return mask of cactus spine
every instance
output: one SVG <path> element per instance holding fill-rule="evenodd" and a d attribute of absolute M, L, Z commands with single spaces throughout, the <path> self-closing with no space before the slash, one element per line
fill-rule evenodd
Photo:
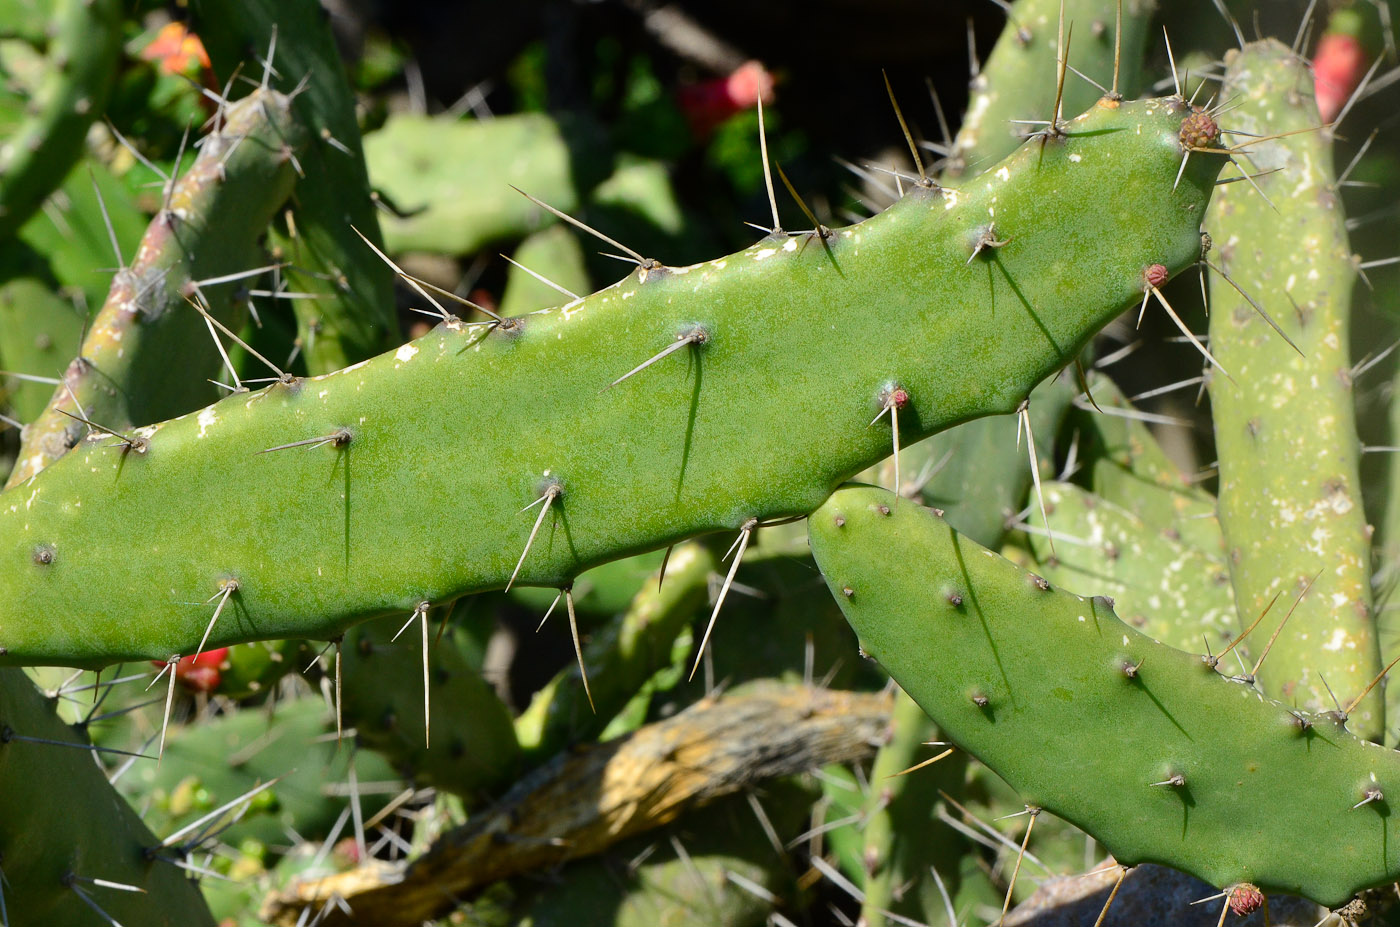
<path fill-rule="evenodd" d="M 716 568 L 716 556 L 704 545 L 693 542 L 680 545 L 670 555 L 663 582 L 647 581 L 619 619 L 585 648 L 583 660 L 591 682 L 591 702 L 585 693 L 580 668 L 572 664 L 543 687 L 516 721 L 515 728 L 526 757 L 537 763 L 569 745 L 595 737 L 652 675 L 669 664 L 674 643 L 704 602 L 710 577 Z"/>
<path fill-rule="evenodd" d="M 272 51 L 277 72 L 303 81 L 291 106 L 298 124 L 310 139 L 297 153 L 299 178 L 286 222 L 273 229 L 272 246 L 289 265 L 284 271 L 287 290 L 301 295 L 292 300 L 301 344 L 311 372 L 325 372 L 356 363 L 399 342 L 389 268 L 367 258 L 358 232 L 379 243 L 378 216 L 368 194 L 368 180 L 355 106 L 325 10 L 316 0 L 196 0 L 193 6 L 216 71 L 231 75 L 253 49 Z M 272 49 L 268 38 L 281 35 Z"/>
<path fill-rule="evenodd" d="M 434 644 L 425 608 L 410 614 L 407 629 L 394 641 L 396 620 L 363 624 L 347 636 L 344 650 L 342 711 L 346 722 L 356 728 L 360 743 L 382 753 L 408 778 L 465 796 L 473 797 L 497 789 L 515 773 L 520 752 L 506 707 L 474 668 L 469 666 L 448 636 Z M 425 708 L 432 723 L 425 724 Z M 426 658 L 420 648 L 427 646 Z"/>
<path fill-rule="evenodd" d="M 1115 55 L 1115 18 L 1102 0 L 1022 0 L 1009 6 L 1007 24 L 984 68 L 973 78 L 968 108 L 955 140 L 947 169 L 949 178 L 980 174 L 1015 148 L 1039 127 L 1034 123 L 1052 116 L 1054 86 L 1046 81 L 1056 60 L 1064 56 L 1059 29 L 1067 23 L 1078 28 L 1079 41 L 1073 44 L 1075 67 L 1110 90 L 1133 94 L 1140 83 L 1141 65 L 1155 1 L 1151 0 L 1126 0 L 1122 3 L 1121 55 Z M 1091 105 L 1098 92 L 1089 81 L 1070 73 L 1064 85 L 1062 110 L 1075 113 Z"/>

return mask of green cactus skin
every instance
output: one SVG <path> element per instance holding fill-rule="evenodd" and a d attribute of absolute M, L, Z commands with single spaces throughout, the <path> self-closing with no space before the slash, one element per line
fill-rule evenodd
<path fill-rule="evenodd" d="M 89 429 L 70 415 L 79 415 L 117 432 L 184 412 L 214 392 L 197 388 L 197 376 L 218 376 L 220 360 L 203 317 L 184 301 L 193 283 L 257 267 L 262 257 L 258 241 L 270 218 L 291 190 L 294 176 L 290 153 L 302 141 L 284 95 L 266 90 L 230 106 L 218 131 L 207 137 L 199 155 L 174 186 L 168 205 L 150 224 L 134 259 L 115 279 L 106 302 L 89 329 L 79 358 L 70 364 L 45 413 L 29 425 L 8 486 L 27 481 L 79 442 Z M 237 283 L 202 286 L 211 314 L 227 323 L 241 317 L 245 307 L 235 299 Z"/>
<path fill-rule="evenodd" d="M 1055 106 L 1055 85 L 1046 78 L 1056 72 L 1058 0 L 1027 0 L 1016 5 L 993 52 L 973 82 L 971 100 L 944 174 L 951 179 L 978 172 L 1012 152 L 1037 127 L 1011 122 L 1016 119 L 1047 119 Z M 1016 417 L 991 416 L 959 426 L 913 448 L 900 476 L 912 479 L 923 465 L 948 459 L 919 494 L 926 503 L 943 508 L 950 524 L 987 546 L 995 546 L 1006 533 L 1008 518 L 1020 510 L 1033 480 L 1026 455 L 1011 453 L 1019 445 L 1020 423 Z M 1097 35 L 1071 48 L 1074 65 L 1110 87 L 1113 71 L 1115 9 L 1108 3 L 1073 0 L 1063 6 L 1067 22 L 1078 16 L 1082 27 Z M 1073 378 L 1063 373 L 1032 391 L 1030 409 L 1037 450 L 1048 457 L 1074 391 Z M 1120 88 L 1132 97 L 1139 83 L 1140 56 L 1154 2 L 1130 0 L 1125 5 L 1123 41 L 1130 64 L 1120 75 Z M 1094 103 L 1094 90 L 1090 83 L 1067 72 L 1063 111 L 1078 112 Z M 882 474 L 893 478 L 887 463 Z"/>
<path fill-rule="evenodd" d="M 89 311 L 101 306 L 106 299 L 116 258 L 106 224 L 108 219 L 122 255 L 129 258 L 133 255 L 148 225 L 148 216 L 138 208 L 135 195 L 101 162 L 88 158 L 79 163 L 49 199 L 45 209 L 31 218 L 18 232 L 18 238 L 43 256 L 63 295 L 82 293 Z M 64 346 L 72 353 L 79 341 L 75 339 Z"/>
<path fill-rule="evenodd" d="M 950 530 L 932 511 L 872 487 L 841 489 L 808 520 L 814 556 L 868 654 L 882 664 L 953 740 L 990 767 L 1030 802 L 1089 831 L 1120 863 L 1163 862 L 1223 887 L 1244 881 L 1336 906 L 1365 886 L 1394 880 L 1400 872 L 1400 844 L 1391 832 L 1389 807 L 1381 797 L 1356 807 L 1375 788 L 1384 796 L 1400 794 L 1400 761 L 1394 753 L 1349 734 L 1332 714 L 1307 718 L 1210 668 L 1200 657 L 1157 643 L 1118 619 L 1103 598 L 1088 599 L 1063 592 Z M 1296 833 L 1326 834 L 1300 847 Z M 919 569 L 891 569 L 892 564 L 917 564 Z"/>
<path fill-rule="evenodd" d="M 1045 79 L 1056 72 L 1058 1 L 1030 0 L 1016 5 L 995 50 L 973 82 L 971 102 L 944 173 L 949 179 L 976 173 L 1011 153 L 1035 127 L 1009 121 L 1016 119 L 1047 119 L 1055 105 L 1055 85 Z M 994 416 L 965 423 L 913 448 L 900 477 L 912 479 L 923 465 L 945 464 L 919 493 L 926 503 L 943 508 L 951 524 L 987 546 L 995 546 L 1006 532 L 1008 517 L 1019 511 L 1033 480 L 1026 456 L 1010 452 L 1019 445 L 1019 419 Z M 1110 3 L 1073 0 L 1063 6 L 1067 21 L 1078 20 L 1094 37 L 1071 48 L 1074 66 L 1110 87 L 1113 73 L 1115 7 Z M 1072 376 L 1063 374 L 1038 386 L 1030 395 L 1030 413 L 1038 450 L 1048 457 L 1075 390 Z M 1150 0 L 1131 0 L 1124 4 L 1123 45 L 1129 64 L 1119 75 L 1120 89 L 1132 97 L 1138 88 L 1141 52 L 1154 3 Z M 1094 103 L 1093 85 L 1067 72 L 1063 112 L 1078 112 Z M 886 463 L 880 483 L 892 483 L 893 474 Z"/>
<path fill-rule="evenodd" d="M 870 927 L 880 927 L 895 922 L 886 916 L 887 911 L 929 924 L 946 924 L 943 901 L 936 884 L 927 874 L 930 865 L 936 868 L 950 893 L 957 893 L 958 860 L 968 851 L 967 841 L 933 816 L 942 791 L 960 791 L 967 772 L 966 754 L 956 752 L 930 767 L 900 775 L 943 748 L 925 746 L 925 742 L 938 739 L 938 729 L 914 700 L 900 690 L 895 697 L 888 742 L 878 751 L 870 772 L 871 789 L 865 805 L 862 863 L 866 873 L 862 919 Z"/>
<path fill-rule="evenodd" d="M 890 432 L 872 419 L 897 385 L 909 399 L 899 418 L 910 441 L 978 415 L 1012 411 L 1035 384 L 1073 357 L 1095 330 L 1141 298 L 1146 267 L 1186 267 L 1200 257 L 1199 221 L 1221 159 L 1193 157 L 1175 190 L 1184 103 L 1157 100 L 1100 105 L 1068 125 L 1067 137 L 1029 146 L 960 192 L 922 190 L 855 228 L 761 242 L 738 254 L 691 268 L 646 268 L 585 299 L 490 330 L 447 324 L 394 352 L 325 377 L 279 384 L 140 431 L 149 444 L 144 454 L 93 439 L 31 484 L 0 495 L 0 661 L 92 665 L 192 651 L 207 631 L 219 596 L 238 584 L 206 646 L 278 637 L 332 637 L 359 620 L 505 585 L 519 564 L 518 583 L 562 587 L 586 567 L 702 534 L 810 511 L 845 477 L 886 456 Z M 705 340 L 609 389 L 632 367 L 699 330 Z M 448 472 L 481 475 L 461 483 L 443 481 Z M 541 527 L 521 562 L 533 525 Z"/>
<path fill-rule="evenodd" d="M 1058 537 L 1053 554 L 1048 539 L 1037 535 L 1029 539 L 1044 578 L 1069 591 L 1111 596 L 1117 614 L 1147 635 L 1179 649 L 1198 650 L 1205 643 L 1218 653 L 1240 632 L 1228 570 L 1222 558 L 1161 534 L 1128 510 L 1071 484 L 1052 482 L 1043 487 L 1051 529 Z M 1253 643 L 1245 652 L 1260 653 L 1264 640 L 1246 641 L 1240 647 Z M 1215 551 L 1220 548 L 1218 525 Z"/>
<path fill-rule="evenodd" d="M 583 191 L 606 176 L 609 159 L 596 127 L 582 122 L 563 121 L 541 114 L 521 114 L 484 121 L 452 120 L 397 113 L 364 141 L 371 180 L 403 217 L 384 217 L 384 238 L 389 251 L 427 251 L 450 254 L 470 254 L 493 242 L 521 237 L 557 220 L 511 188 L 511 184 L 569 213 L 579 209 Z M 575 176 L 579 161 L 586 165 L 587 177 Z"/>
<path fill-rule="evenodd" d="M 276 27 L 275 67 L 288 83 L 304 77 L 308 82 L 292 104 L 297 122 L 310 134 L 311 142 L 296 153 L 302 169 L 290 207 L 293 228 L 273 232 L 273 246 L 290 265 L 283 273 L 288 292 L 317 294 L 315 298 L 292 299 L 301 342 L 311 373 L 327 372 L 363 360 L 400 342 L 392 292 L 393 280 L 390 269 L 367 252 L 356 230 L 377 244 L 380 240 L 377 211 L 369 197 L 367 173 L 352 92 L 323 6 L 315 0 L 196 0 L 191 6 L 215 71 L 226 76 L 253 54 L 266 55 Z"/>
<path fill-rule="evenodd" d="M 1227 186 L 1207 217 L 1219 248 L 1218 265 L 1271 314 L 1305 356 L 1294 351 L 1227 282 L 1212 274 L 1211 347 L 1236 383 L 1214 376 L 1210 389 L 1220 467 L 1220 516 L 1241 620 L 1251 623 L 1279 592 L 1289 605 L 1313 582 L 1271 652 L 1260 679 L 1272 695 L 1314 711 L 1335 707 L 1326 685 L 1344 705 L 1368 686 L 1381 667 L 1372 608 L 1369 531 L 1360 498 L 1359 459 L 1349 355 L 1350 294 L 1356 275 L 1333 171 L 1330 138 L 1311 129 L 1320 123 L 1311 99 L 1312 75 L 1307 63 L 1277 41 L 1266 41 L 1228 55 L 1224 96 L 1240 102 L 1229 114 L 1230 128 L 1254 134 L 1297 133 L 1249 147 L 1253 170 L 1283 169 L 1256 180 L 1273 205 L 1243 182 Z M 1383 731 L 1383 699 L 1375 689 L 1353 713 L 1354 730 L 1371 739 Z M 1276 607 L 1255 632 L 1267 641 L 1288 610 Z"/>
<path fill-rule="evenodd" d="M 717 567 L 715 554 L 703 544 L 692 542 L 677 546 L 668 560 L 664 581 L 658 584 L 656 575 L 643 584 L 627 611 L 604 633 L 595 635 L 583 652 L 592 694 L 590 706 L 577 665 L 570 665 L 537 692 L 527 709 L 516 719 L 515 728 L 529 765 L 534 766 L 566 746 L 595 738 L 654 673 L 670 663 L 673 644 L 706 600 L 709 579 Z"/>
<path fill-rule="evenodd" d="M 1114 409 L 1130 414 L 1137 412 L 1111 380 L 1103 376 L 1090 377 L 1090 392 L 1102 413 L 1091 408 L 1078 408 L 1070 417 L 1070 427 L 1079 434 L 1081 459 L 1085 462 L 1089 488 L 1099 496 L 1131 512 L 1150 529 L 1214 558 L 1224 558 L 1224 543 L 1216 513 L 1216 501 L 1213 495 L 1188 483 L 1143 421 L 1114 413 Z"/>
<path fill-rule="evenodd" d="M 0 362 L 7 372 L 54 378 L 60 377 L 70 356 L 71 348 L 81 340 L 83 320 L 73 305 L 56 294 L 44 280 L 25 274 L 0 282 Z M 5 378 L 5 401 L 15 418 L 21 421 L 32 419 L 43 411 L 53 388 L 43 383 Z"/>
<path fill-rule="evenodd" d="M 262 710 L 238 711 L 194 724 L 170 726 L 160 763 L 141 762 L 119 781 L 119 789 L 133 801 L 142 802 L 146 819 L 157 833 L 170 833 L 258 786 L 282 776 L 277 783 L 255 797 L 251 809 L 219 837 L 230 845 L 250 838 L 269 846 L 285 846 L 288 826 L 306 839 L 317 839 L 329 833 L 349 798 L 332 793 L 327 786 L 347 784 L 352 753 L 358 782 L 377 782 L 397 779 L 389 764 L 372 752 L 353 750 L 350 742 L 337 743 L 334 712 L 318 697 L 279 702 L 274 715 Z M 371 816 L 392 796 L 365 793 L 361 798 L 363 815 Z"/>
<path fill-rule="evenodd" d="M 1007 25 L 980 73 L 972 80 L 970 100 L 945 173 L 950 179 L 979 174 L 1019 146 L 1027 135 L 1041 127 L 1017 120 L 1049 120 L 1055 107 L 1058 17 L 1062 8 L 1066 27 L 1074 26 L 1070 51 L 1070 64 L 1111 90 L 1114 73 L 1116 7 L 1110 0 L 1031 0 L 1021 0 L 1011 6 Z M 1118 90 L 1128 97 L 1136 96 L 1155 0 L 1123 0 L 1122 45 Z M 1067 71 L 1064 86 L 1063 113 L 1075 113 L 1091 105 L 1099 92 L 1089 82 Z"/>
<path fill-rule="evenodd" d="M 529 235 L 515 250 L 505 287 L 498 309 L 500 314 L 507 317 L 517 316 L 559 305 L 560 293 L 526 271 L 522 266 L 572 293 L 581 294 L 592 290 L 586 266 L 584 250 L 576 234 L 565 225 L 557 225 Z"/>
<path fill-rule="evenodd" d="M 1400 494 L 1393 487 L 1400 487 L 1400 454 L 1391 454 L 1388 461 L 1387 486 L 1391 488 L 1386 497 L 1384 514 L 1380 526 L 1380 543 L 1375 551 L 1377 576 L 1390 576 L 1400 565 Z M 1384 619 L 1384 613 L 1394 610 L 1393 599 L 1380 606 L 1381 616 L 1377 622 L 1378 640 L 1383 660 L 1387 664 L 1400 654 L 1400 626 Z M 1387 717 L 1400 718 L 1400 685 L 1390 684 L 1385 688 L 1386 710 Z M 1400 445 L 1400 403 L 1392 402 L 1389 412 L 1389 433 L 1391 446 Z M 1400 732 L 1391 724 L 1387 733 L 1386 743 L 1394 747 L 1400 741 Z M 1392 391 L 1400 387 L 1396 374 L 1392 379 Z"/>
<path fill-rule="evenodd" d="M 10 924 L 99 925 L 110 924 L 82 901 L 75 888 L 84 891 L 118 922 L 159 927 L 197 927 L 214 923 L 196 885 L 177 866 L 146 855 L 159 842 L 125 801 L 115 793 L 87 748 L 87 739 L 58 719 L 50 705 L 17 668 L 0 671 L 0 795 L 4 795 L 4 814 L 0 818 L 0 868 L 4 873 L 4 904 Z M 103 888 L 85 880 L 94 878 L 141 887 L 141 893 Z M 59 743 L 38 743 L 22 738 L 36 738 Z"/>
<path fill-rule="evenodd" d="M 411 626 L 395 641 L 391 641 L 402 622 L 397 618 L 364 624 L 347 635 L 343 651 L 342 712 L 346 723 L 355 727 L 360 743 L 381 753 L 409 779 L 473 799 L 497 789 L 516 773 L 520 752 L 509 713 L 488 683 L 457 653 L 450 635 L 433 644 L 436 628 L 430 623 L 428 671 L 430 730 L 425 733 L 421 617 L 409 617 Z"/>
<path fill-rule="evenodd" d="M 1147 528 L 1216 560 L 1224 561 L 1224 541 L 1217 514 L 1217 504 L 1214 495 L 1189 485 L 1165 486 L 1101 458 L 1093 464 L 1089 472 L 1090 485 L 1095 494 L 1125 509 L 1142 521 Z"/>
<path fill-rule="evenodd" d="M 1006 533 L 1011 520 L 1022 508 L 1033 482 L 1019 416 L 991 416 L 960 425 L 912 447 L 908 456 L 901 450 L 901 482 L 915 481 L 923 467 L 944 464 L 918 493 L 926 504 L 942 508 L 950 524 L 987 546 L 996 546 Z M 1071 372 L 1065 371 L 1032 390 L 1028 410 L 1037 451 L 1037 461 L 1043 473 L 1053 472 L 1055 437 L 1077 391 Z M 881 467 L 881 485 L 893 485 L 888 462 Z"/>
<path fill-rule="evenodd" d="M 29 117 L 0 146 L 0 240 L 8 239 L 37 210 L 81 156 L 88 128 L 102 113 L 121 49 L 122 4 L 117 0 L 63 0 L 54 10 L 53 31 L 48 50 L 47 73 L 28 103 Z"/>

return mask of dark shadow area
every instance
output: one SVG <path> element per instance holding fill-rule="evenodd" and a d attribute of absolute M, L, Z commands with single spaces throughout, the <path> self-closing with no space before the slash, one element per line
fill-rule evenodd
<path fill-rule="evenodd" d="M 969 602 L 982 627 L 1008 696 L 1014 708 L 1016 704 L 1016 697 L 1003 663 L 1000 651 L 992 634 L 990 624 L 980 602 L 975 584 L 969 573 L 963 551 L 962 539 L 955 533 L 951 533 L 951 539 L 964 587 L 967 591 L 965 601 Z M 985 710 L 990 707 L 990 701 L 987 706 L 981 706 Z"/>

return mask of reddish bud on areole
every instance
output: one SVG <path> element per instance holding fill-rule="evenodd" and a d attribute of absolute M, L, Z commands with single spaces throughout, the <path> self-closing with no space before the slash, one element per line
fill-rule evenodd
<path fill-rule="evenodd" d="M 1250 883 L 1241 883 L 1230 889 L 1228 900 L 1229 909 L 1236 915 L 1243 917 L 1258 911 L 1264 904 L 1265 896 L 1258 887 Z"/>
<path fill-rule="evenodd" d="M 1165 283 L 1170 275 L 1165 265 L 1155 263 L 1148 266 L 1144 271 L 1144 279 L 1148 286 L 1153 287 L 1159 287 Z"/>
<path fill-rule="evenodd" d="M 890 403 L 897 409 L 902 409 L 906 407 L 910 400 L 909 392 L 902 388 L 897 388 L 890 394 Z"/>
<path fill-rule="evenodd" d="M 1179 138 L 1183 146 L 1189 149 L 1194 148 L 1206 148 L 1219 139 L 1221 133 L 1218 125 L 1210 115 L 1203 110 L 1198 110 L 1183 118 L 1179 133 Z"/>

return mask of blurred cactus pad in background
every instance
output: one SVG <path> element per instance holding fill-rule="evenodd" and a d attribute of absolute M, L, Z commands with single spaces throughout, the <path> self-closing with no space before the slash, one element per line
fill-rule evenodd
<path fill-rule="evenodd" d="M 1400 690 L 1387 676 L 1400 660 L 1400 130 L 1396 25 L 1388 0 L 891 0 L 855 5 L 827 0 L 550 0 L 378 3 L 363 0 L 0 0 L 0 927 L 339 925 L 1047 927 L 1400 924 Z"/>

